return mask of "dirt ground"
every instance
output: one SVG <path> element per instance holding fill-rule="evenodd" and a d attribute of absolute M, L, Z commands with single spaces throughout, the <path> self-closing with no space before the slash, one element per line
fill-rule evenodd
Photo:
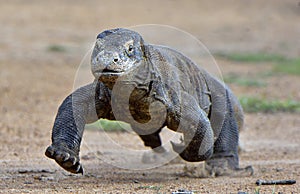
<path fill-rule="evenodd" d="M 240 136 L 244 150 L 240 156 L 240 166 L 253 165 L 255 172 L 253 176 L 245 178 L 228 177 L 208 178 L 193 178 L 182 176 L 185 162 L 174 162 L 149 170 L 126 170 L 115 167 L 94 156 L 85 144 L 82 148 L 81 155 L 86 175 L 73 175 L 64 171 L 54 162 L 44 156 L 45 149 L 50 143 L 51 129 L 57 109 L 62 100 L 72 91 L 75 75 L 82 58 L 91 46 L 97 34 L 105 29 L 116 27 L 125 27 L 142 24 L 166 24 L 182 29 L 192 34 L 200 40 L 213 52 L 260 52 L 277 53 L 290 57 L 300 57 L 300 0 L 246 1 L 180 1 L 174 0 L 158 1 L 109 1 L 65 1 L 14 0 L 10 1 L 0 0 L 0 116 L 0 193 L 170 193 L 181 188 L 199 193 L 237 193 L 241 191 L 253 193 L 259 189 L 261 193 L 300 193 L 300 132 L 300 121 L 299 114 L 287 113 L 263 114 L 265 113 L 245 114 L 245 129 Z M 278 75 L 269 79 L 266 87 L 254 89 L 231 85 L 232 89 L 237 96 L 248 94 L 278 99 L 289 99 L 300 100 L 300 76 Z M 271 69 L 269 64 L 245 65 L 216 58 L 223 74 L 234 73 L 242 75 L 257 74 Z M 294 179 L 298 182 L 293 185 L 262 186 L 258 187 L 254 184 L 257 179 L 279 180 L 284 179 Z M 131 146 L 144 145 L 130 133 L 111 133 L 118 141 Z M 94 131 L 86 131 L 83 141 L 91 145 L 97 145 L 97 136 L 102 135 Z"/>

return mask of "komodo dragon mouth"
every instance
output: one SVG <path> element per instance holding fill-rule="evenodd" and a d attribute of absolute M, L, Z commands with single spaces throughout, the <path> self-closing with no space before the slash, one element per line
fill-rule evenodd
<path fill-rule="evenodd" d="M 120 66 L 122 67 L 117 67 L 113 66 L 111 66 L 115 68 L 106 68 L 97 70 L 93 70 L 93 74 L 97 77 L 106 76 L 110 77 L 111 76 L 120 76 L 126 74 L 130 73 L 128 72 L 133 72 L 131 71 L 137 68 L 132 64 L 127 64 L 125 65 Z"/>
<path fill-rule="evenodd" d="M 109 69 L 105 68 L 104 70 L 103 68 L 102 74 L 121 74 L 125 72 L 121 71 L 113 70 Z"/>
<path fill-rule="evenodd" d="M 122 71 L 113 70 L 105 68 L 105 69 L 94 71 L 93 73 L 95 76 L 97 80 L 98 77 L 98 80 L 104 82 L 104 83 L 107 82 L 115 82 L 117 79 L 119 77 L 125 73 L 126 72 Z"/>
<path fill-rule="evenodd" d="M 104 76 L 114 76 L 112 75 L 117 76 L 119 76 L 125 73 L 124 71 L 121 71 L 109 69 L 105 68 L 106 69 L 98 70 L 94 71 L 93 73 L 97 75 L 99 76 L 97 77 Z"/>
<path fill-rule="evenodd" d="M 112 89 L 112 88 L 119 78 L 128 75 L 129 72 L 131 72 L 131 69 L 129 70 L 124 71 L 120 70 L 114 70 L 106 68 L 105 69 L 93 72 L 99 75 L 98 78 L 99 81 L 104 83 L 108 88 Z"/>
<path fill-rule="evenodd" d="M 106 83 L 115 83 L 118 78 L 123 74 L 125 73 L 123 72 L 115 71 L 113 70 L 105 69 L 100 72 L 99 73 L 99 81 Z"/>

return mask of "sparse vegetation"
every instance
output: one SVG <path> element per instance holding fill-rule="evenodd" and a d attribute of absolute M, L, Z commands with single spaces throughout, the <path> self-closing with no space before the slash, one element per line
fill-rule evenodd
<path fill-rule="evenodd" d="M 86 129 L 91 130 L 98 130 L 100 129 L 105 131 L 114 132 L 119 131 L 121 132 L 130 131 L 131 129 L 129 124 L 119 121 L 112 121 L 104 119 L 101 119 L 91 124 L 86 125 Z"/>
<path fill-rule="evenodd" d="M 47 51 L 52 52 L 66 52 L 66 48 L 65 47 L 61 45 L 53 44 L 54 45 L 50 45 L 47 47 Z"/>
<path fill-rule="evenodd" d="M 286 57 L 279 55 L 275 54 L 259 53 L 218 53 L 214 55 L 227 59 L 228 60 L 242 62 L 284 62 L 288 60 Z"/>
<path fill-rule="evenodd" d="M 273 69 L 274 72 L 279 73 L 289 74 L 296 75 L 300 76 L 300 57 L 299 59 L 289 60 L 285 61 L 281 63 L 276 64 Z"/>
<path fill-rule="evenodd" d="M 299 113 L 300 111 L 300 102 L 299 102 L 292 100 L 281 100 L 283 101 L 277 100 L 268 100 L 263 98 L 251 97 L 242 97 L 241 96 L 240 101 L 246 113 L 247 112 L 251 112 L 249 113 L 258 112 L 272 113 L 277 112 L 295 112 Z"/>
<path fill-rule="evenodd" d="M 300 75 L 300 58 L 293 58 L 295 59 L 288 58 L 284 56 L 276 54 L 258 53 L 255 54 L 251 53 L 218 53 L 214 55 L 220 57 L 233 61 L 247 63 L 252 63 L 269 62 L 273 64 L 274 64 L 273 70 L 271 70 L 275 73 L 279 73 L 296 75 Z"/>
<path fill-rule="evenodd" d="M 256 187 L 254 193 L 256 194 L 260 194 L 260 187 Z"/>
<path fill-rule="evenodd" d="M 146 189 L 153 190 L 157 192 L 163 187 L 159 186 L 155 186 L 151 185 L 149 186 L 139 186 L 138 189 Z"/>
<path fill-rule="evenodd" d="M 229 74 L 224 77 L 224 82 L 227 83 L 233 83 L 241 86 L 252 87 L 262 87 L 267 85 L 264 81 L 257 79 L 253 77 L 253 78 L 246 77 L 242 77 L 236 74 Z"/>
<path fill-rule="evenodd" d="M 260 194 L 260 188 L 261 190 L 260 186 L 256 187 L 254 190 L 254 194 Z M 276 186 L 275 184 L 272 190 L 271 194 L 275 194 L 276 192 Z M 245 194 L 249 194 L 251 193 L 247 193 Z M 278 193 L 280 193 L 279 191 Z"/>

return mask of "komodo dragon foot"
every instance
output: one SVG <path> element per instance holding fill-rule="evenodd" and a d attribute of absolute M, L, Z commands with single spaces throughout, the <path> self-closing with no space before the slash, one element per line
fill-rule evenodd
<path fill-rule="evenodd" d="M 234 162 L 234 158 L 229 156 L 230 157 L 215 158 L 213 157 L 205 161 L 204 166 L 203 168 L 203 165 L 195 164 L 189 164 L 184 167 L 184 174 L 185 176 L 201 178 L 215 177 L 222 176 L 239 177 L 243 177 L 252 176 L 254 172 L 252 166 L 248 166 L 244 168 L 239 168 Z"/>
<path fill-rule="evenodd" d="M 205 162 L 205 168 L 204 168 L 207 174 L 212 177 L 223 176 L 240 177 L 244 177 L 253 175 L 254 171 L 251 165 L 244 168 L 236 167 L 239 165 L 235 165 L 232 161 L 233 161 L 232 157 L 225 157 L 223 158 L 212 158 L 206 161 Z"/>
<path fill-rule="evenodd" d="M 72 173 L 79 173 L 83 174 L 83 169 L 79 161 L 79 155 L 77 154 L 73 151 L 65 147 L 66 146 L 51 144 L 46 150 L 45 155 L 50 158 L 55 160 L 61 167 L 68 171 Z"/>

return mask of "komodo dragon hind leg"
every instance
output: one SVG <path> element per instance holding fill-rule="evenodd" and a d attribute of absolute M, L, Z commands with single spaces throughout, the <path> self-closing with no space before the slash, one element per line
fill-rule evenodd
<path fill-rule="evenodd" d="M 227 92 L 227 104 L 226 102 L 227 107 L 224 120 L 221 131 L 217 139 L 214 144 L 214 154 L 210 158 L 205 161 L 205 169 L 209 175 L 214 176 L 220 176 L 224 175 L 229 176 L 249 176 L 253 174 L 253 170 L 251 166 L 247 166 L 246 168 L 239 168 L 238 145 L 239 134 L 238 131 L 238 124 L 234 115 L 234 110 L 230 100 Z"/>

